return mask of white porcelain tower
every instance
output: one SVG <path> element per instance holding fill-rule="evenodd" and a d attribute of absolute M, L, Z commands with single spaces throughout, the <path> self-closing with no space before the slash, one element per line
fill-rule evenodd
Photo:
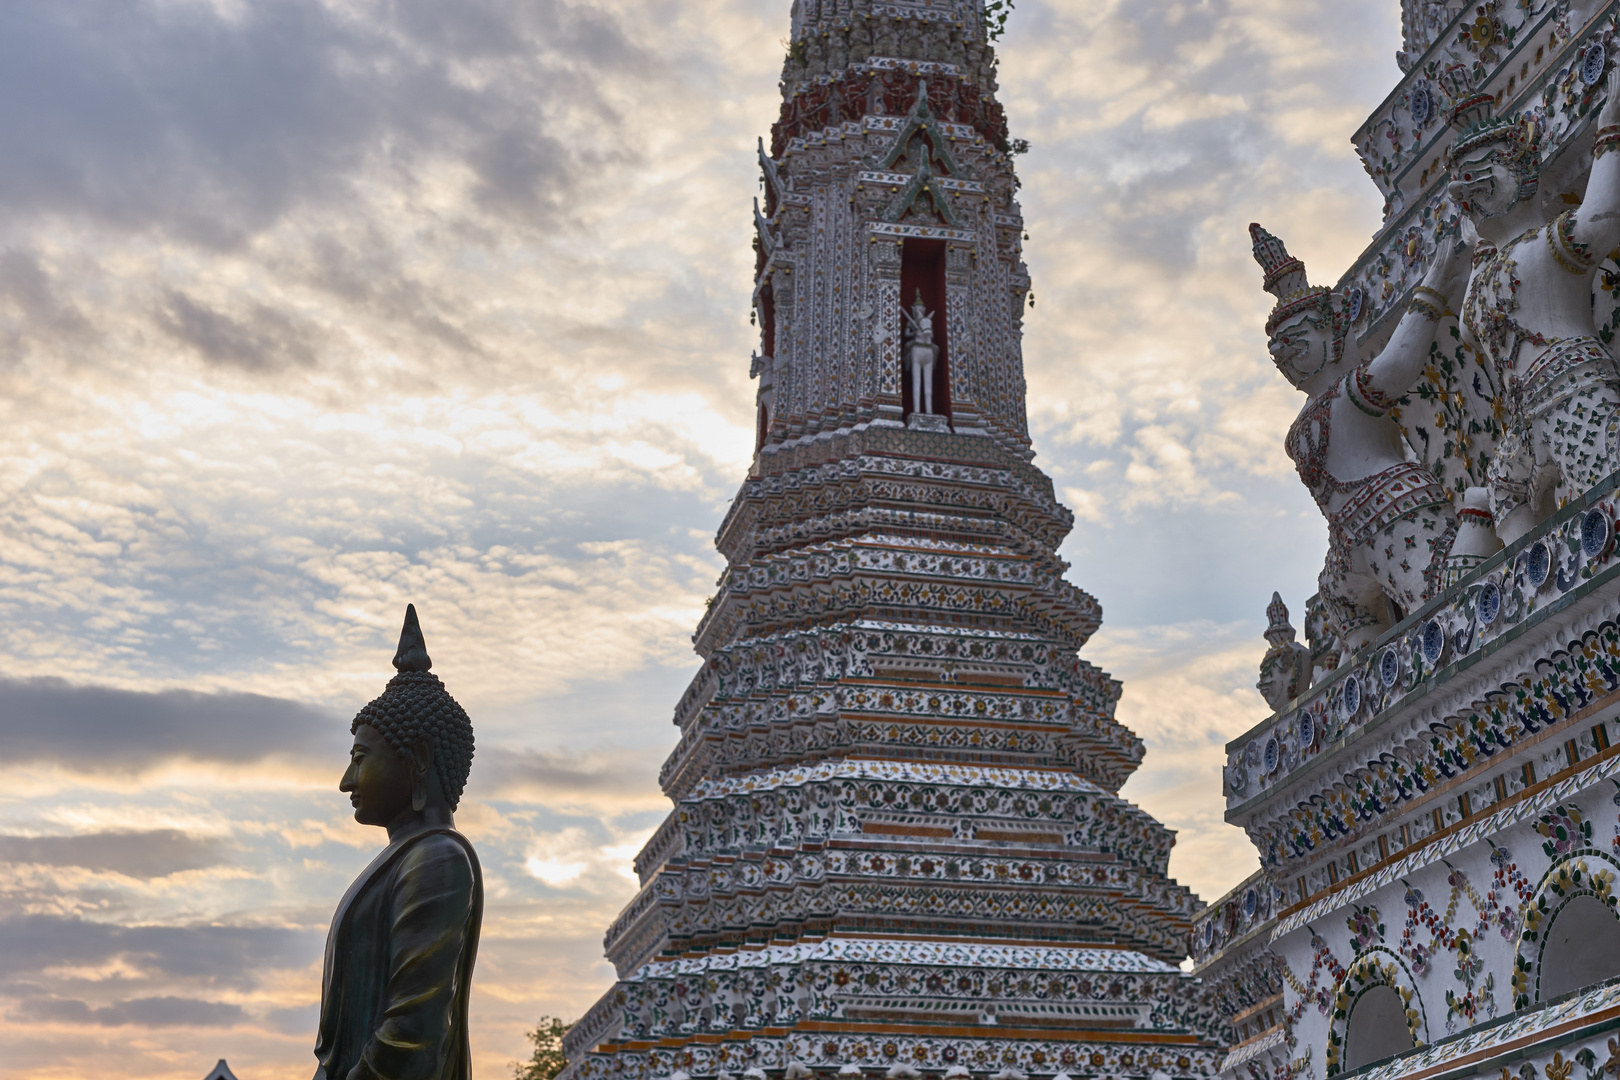
<path fill-rule="evenodd" d="M 1116 793 L 1142 759 L 1143 743 L 1112 717 L 1120 685 L 1076 655 L 1101 620 L 1096 600 L 1066 581 L 1057 549 L 1073 522 L 1032 460 L 1019 336 L 1028 293 L 1012 144 L 995 93 L 995 59 L 977 3 L 802 2 L 794 6 L 781 114 L 760 154 L 763 194 L 757 210 L 758 454 L 716 540 L 729 565 L 693 639 L 704 664 L 674 712 L 683 736 L 660 776 L 675 809 L 635 862 L 643 888 L 606 935 L 620 980 L 569 1035 L 570 1078 L 827 1074 L 1178 1077 L 1206 1076 L 1215 1066 L 1212 1012 L 1179 967 L 1198 900 L 1166 875 L 1173 834 Z"/>

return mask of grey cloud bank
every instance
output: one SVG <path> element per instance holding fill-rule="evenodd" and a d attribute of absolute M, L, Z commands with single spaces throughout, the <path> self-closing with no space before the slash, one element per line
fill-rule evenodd
<path fill-rule="evenodd" d="M 219 840 L 193 837 L 178 829 L 124 830 L 56 836 L 0 835 L 0 862 L 104 870 L 141 878 L 163 877 L 180 872 L 222 865 L 228 861 L 228 855 Z"/>
<path fill-rule="evenodd" d="M 126 1000 L 110 1005 L 93 1008 L 81 1000 L 54 998 L 25 1001 L 17 1011 L 22 1018 L 74 1024 L 95 1024 L 103 1026 L 132 1025 L 149 1028 L 230 1026 L 243 1020 L 246 1015 L 240 1006 L 172 996 L 162 996 Z"/>
<path fill-rule="evenodd" d="M 247 764 L 275 754 L 329 760 L 347 745 L 347 725 L 344 719 L 324 710 L 290 701 L 250 694 L 179 691 L 141 692 L 94 686 L 77 686 L 56 678 L 31 679 L 0 679 L 0 759 L 13 763 L 50 762 L 71 770 L 133 772 L 173 759 Z M 56 857 L 34 860 L 60 865 L 90 865 L 60 861 L 70 849 L 45 845 L 37 851 L 56 850 Z M 19 851 L 17 838 L 0 838 L 0 857 Z"/>
<path fill-rule="evenodd" d="M 650 65 L 605 13 L 556 3 L 383 3 L 344 5 L 285 0 L 227 8 L 201 3 L 12 4 L 0 13 L 0 128 L 10 150 L 0 165 L 0 216 L 10 219 L 41 212 L 94 219 L 122 229 L 161 229 L 209 247 L 236 247 L 305 201 L 344 201 L 357 174 L 375 155 L 407 173 L 426 157 L 457 157 L 475 169 L 482 206 L 534 222 L 536 213 L 555 208 L 573 178 L 582 151 L 545 132 L 546 101 L 569 84 L 571 72 Z M 599 124 L 612 124 L 613 112 L 598 102 L 571 97 L 569 106 L 590 108 Z M 498 79 L 478 78 L 472 67 L 512 63 Z"/>
<path fill-rule="evenodd" d="M 40 914 L 0 918 L 0 979 L 9 984 L 25 979 L 33 983 L 46 969 L 101 966 L 112 960 L 120 960 L 136 973 L 132 980 L 179 978 L 216 989 L 249 989 L 273 969 L 306 963 L 312 954 L 308 932 L 271 927 L 112 925 L 75 918 Z"/>

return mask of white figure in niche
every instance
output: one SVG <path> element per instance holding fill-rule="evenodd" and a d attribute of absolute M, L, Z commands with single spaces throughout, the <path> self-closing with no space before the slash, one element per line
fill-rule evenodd
<path fill-rule="evenodd" d="M 1466 68 L 1453 64 L 1441 76 L 1451 100 L 1447 117 L 1456 134 L 1446 157 L 1452 176 L 1449 192 L 1481 237 L 1461 313 L 1462 339 L 1489 360 L 1507 413 L 1505 431 L 1486 475 L 1497 536 L 1509 543 L 1614 470 L 1620 450 L 1620 381 L 1612 355 L 1597 335 L 1592 316 L 1592 288 L 1600 261 L 1620 243 L 1620 154 L 1620 72 L 1609 73 L 1606 101 L 1597 117 L 1594 158 L 1583 202 L 1546 222 L 1537 197 L 1540 173 L 1539 131 L 1532 120 L 1516 121 L 1493 116 L 1495 95 L 1474 91 Z"/>
<path fill-rule="evenodd" d="M 933 339 L 933 312 L 928 312 L 917 289 L 911 311 L 901 310 L 909 326 L 910 338 L 905 350 L 912 377 L 912 413 L 934 414 L 932 374 L 940 349 Z"/>
<path fill-rule="evenodd" d="M 1400 426 L 1388 415 L 1422 374 L 1440 317 L 1464 282 L 1468 258 L 1466 247 L 1441 238 L 1435 260 L 1384 350 L 1373 360 L 1359 361 L 1345 298 L 1324 287 L 1309 287 L 1303 262 L 1290 256 L 1282 242 L 1256 224 L 1250 226 L 1255 258 L 1265 272 L 1263 287 L 1279 299 L 1267 322 L 1270 354 L 1284 377 L 1311 398 L 1287 433 L 1285 448 L 1329 524 L 1329 551 L 1318 585 L 1345 659 L 1441 588 L 1446 559 L 1457 531 L 1457 516 L 1434 473 L 1408 458 Z"/>

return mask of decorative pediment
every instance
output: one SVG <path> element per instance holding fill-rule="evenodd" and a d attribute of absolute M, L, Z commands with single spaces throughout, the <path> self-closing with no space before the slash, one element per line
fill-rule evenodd
<path fill-rule="evenodd" d="M 892 145 L 880 162 L 881 168 L 899 171 L 911 171 L 925 164 L 937 172 L 952 176 L 959 176 L 961 171 L 950 152 L 948 141 L 938 126 L 927 102 L 927 81 L 922 81 L 919 85 L 917 100 Z"/>
<path fill-rule="evenodd" d="M 910 218 L 929 217 L 949 226 L 960 227 L 960 223 L 948 194 L 929 164 L 925 159 L 907 184 L 885 208 L 883 215 L 885 221 L 898 223 Z"/>

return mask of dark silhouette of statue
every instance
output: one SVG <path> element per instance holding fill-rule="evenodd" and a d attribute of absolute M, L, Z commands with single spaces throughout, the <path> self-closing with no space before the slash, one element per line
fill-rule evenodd
<path fill-rule="evenodd" d="M 474 741 L 469 717 L 433 674 L 414 607 L 408 606 L 394 663 L 397 672 L 381 696 L 362 708 L 350 727 L 355 739 L 339 789 L 349 794 L 357 822 L 387 828 L 389 843 L 347 890 L 334 915 L 326 946 L 315 1080 L 469 1080 L 471 1073 L 467 1024 L 471 977 L 479 938 L 483 894 L 480 867 L 471 843 L 454 828 L 453 814 L 469 773 Z"/>

